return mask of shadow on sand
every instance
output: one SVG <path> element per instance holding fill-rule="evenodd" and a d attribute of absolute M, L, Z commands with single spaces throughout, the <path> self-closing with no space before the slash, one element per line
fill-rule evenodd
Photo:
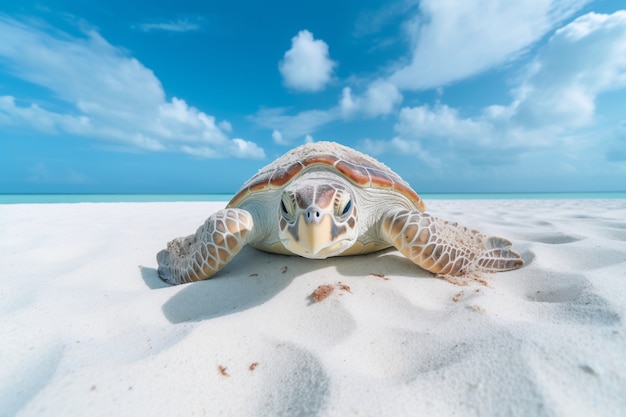
<path fill-rule="evenodd" d="M 328 279 L 332 280 L 336 277 L 358 277 L 389 275 L 422 278 L 433 277 L 430 273 L 416 266 L 412 262 L 395 252 L 388 250 L 368 255 L 330 258 L 323 260 L 314 260 L 293 256 L 285 256 L 265 253 L 247 246 L 222 270 L 212 279 L 183 285 L 181 290 L 175 293 L 163 306 L 164 315 L 172 324 L 190 321 L 200 321 L 243 311 L 265 303 L 286 288 L 296 277 L 331 267 L 337 271 Z M 141 271 L 143 280 L 150 289 L 158 289 L 170 286 L 158 278 L 156 269 L 143 267 Z"/>

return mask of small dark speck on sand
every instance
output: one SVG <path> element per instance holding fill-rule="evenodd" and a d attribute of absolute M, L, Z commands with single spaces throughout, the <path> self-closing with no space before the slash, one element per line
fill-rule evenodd
<path fill-rule="evenodd" d="M 231 376 L 226 372 L 227 368 L 221 365 L 219 365 L 218 368 L 219 373 L 223 376 L 227 377 Z"/>
<path fill-rule="evenodd" d="M 389 277 L 385 276 L 384 274 L 376 273 L 370 273 L 370 275 L 380 278 L 382 278 L 384 280 L 389 280 Z"/>
<path fill-rule="evenodd" d="M 351 289 L 349 285 L 338 282 L 337 285 L 338 288 L 344 291 L 351 293 Z"/>

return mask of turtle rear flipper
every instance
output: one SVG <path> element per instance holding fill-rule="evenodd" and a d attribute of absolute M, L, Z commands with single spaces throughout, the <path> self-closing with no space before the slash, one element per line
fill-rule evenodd
<path fill-rule="evenodd" d="M 236 208 L 228 208 L 217 212 L 210 216 L 203 225 L 199 227 L 196 233 L 192 235 L 175 239 L 169 242 L 166 249 L 157 253 L 158 271 L 160 278 L 169 283 L 175 285 L 209 278 L 226 265 L 248 242 L 247 237 L 253 226 L 253 222 L 251 214 L 245 210 Z"/>
<path fill-rule="evenodd" d="M 419 211 L 398 210 L 390 213 L 383 219 L 381 231 L 382 236 L 405 256 L 424 269 L 442 276 L 460 276 L 479 271 L 495 272 L 504 271 L 521 267 L 524 263 L 519 254 L 511 249 L 511 242 L 502 238 L 485 236 L 476 230 L 440 219 Z"/>

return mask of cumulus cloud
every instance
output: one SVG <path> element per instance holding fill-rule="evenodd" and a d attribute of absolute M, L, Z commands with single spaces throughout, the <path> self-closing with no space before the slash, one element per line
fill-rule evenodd
<path fill-rule="evenodd" d="M 373 117 L 392 113 L 402 100 L 402 96 L 395 86 L 383 80 L 375 80 L 362 95 L 353 95 L 349 87 L 344 88 L 339 104 L 327 110 L 316 109 L 303 111 L 290 115 L 287 108 L 269 108 L 260 110 L 248 118 L 259 127 L 271 129 L 273 142 L 280 145 L 289 145 L 291 140 L 315 133 L 323 126 L 342 118 L 347 119 L 360 116 Z"/>
<path fill-rule="evenodd" d="M 430 140 L 464 140 L 468 139 L 475 140 L 485 140 L 489 129 L 488 125 L 482 121 L 476 121 L 470 118 L 463 118 L 459 116 L 458 111 L 446 105 L 437 105 L 432 109 L 427 105 L 415 107 L 406 107 L 400 110 L 399 120 L 396 126 L 396 131 L 404 138 L 422 138 Z"/>
<path fill-rule="evenodd" d="M 375 155 L 391 152 L 399 153 L 405 156 L 413 156 L 417 157 L 419 162 L 425 166 L 434 170 L 441 170 L 443 166 L 441 159 L 431 154 L 419 141 L 407 139 L 397 136 L 389 141 L 366 139 L 362 140 L 360 144 L 361 148 L 366 152 Z"/>
<path fill-rule="evenodd" d="M 565 127 L 580 127 L 588 125 L 593 122 L 597 98 L 601 93 L 626 87 L 626 11 L 619 11 L 611 15 L 590 13 L 580 17 L 557 31 L 539 52 L 523 82 L 516 92 L 516 100 L 511 106 L 515 112 L 515 118 L 520 124 L 533 125 L 551 125 Z"/>
<path fill-rule="evenodd" d="M 373 117 L 391 114 L 402 100 L 402 96 L 395 86 L 383 80 L 375 80 L 362 95 L 353 95 L 349 87 L 344 88 L 338 104 L 326 110 L 315 109 L 302 111 L 291 115 L 288 108 L 266 108 L 260 110 L 247 118 L 259 127 L 272 130 L 272 136 L 273 142 L 279 145 L 289 145 L 293 139 L 305 137 L 314 133 L 324 126 L 339 119 L 349 119 L 355 117 Z"/>
<path fill-rule="evenodd" d="M 419 12 L 406 23 L 407 33 L 412 42 L 410 63 L 398 67 L 391 77 L 391 81 L 402 89 L 425 89 L 444 85 L 479 73 L 506 62 L 523 52 L 561 22 L 590 0 L 535 0 L 519 2 L 484 0 L 469 0 L 461 2 L 434 0 L 424 0 L 420 2 Z"/>
<path fill-rule="evenodd" d="M 269 108 L 259 110 L 256 114 L 249 117 L 250 120 L 260 127 L 269 129 L 278 134 L 271 135 L 276 143 L 277 138 L 284 143 L 289 143 L 290 139 L 301 138 L 316 131 L 322 126 L 340 118 L 340 112 L 338 108 L 334 108 L 327 110 L 308 110 L 293 114 L 288 114 L 288 108 Z"/>
<path fill-rule="evenodd" d="M 333 70 L 336 64 L 329 56 L 328 46 L 324 41 L 314 39 L 313 34 L 306 30 L 302 30 L 296 36 L 292 38 L 292 46 L 284 55 L 283 59 L 279 64 L 279 70 L 283 77 L 284 84 L 292 89 L 301 91 L 314 92 L 322 90 L 331 79 Z"/>
<path fill-rule="evenodd" d="M 11 96 L 0 97 L 0 123 L 25 126 L 51 133 L 66 133 L 112 141 L 131 147 L 154 151 L 174 151 L 209 157 L 264 157 L 263 150 L 253 143 L 237 139 L 229 139 L 230 123 L 222 122 L 177 98 L 167 100 L 162 85 L 152 71 L 120 49 L 111 45 L 94 30 L 87 30 L 84 37 L 74 37 L 68 34 L 50 31 L 0 15 L 0 57 L 13 75 L 31 83 L 46 87 L 60 101 L 71 106 L 71 110 L 63 113 L 44 108 L 37 104 L 24 102 Z"/>
<path fill-rule="evenodd" d="M 344 88 L 339 104 L 327 110 L 316 109 L 303 111 L 290 115 L 287 108 L 274 108 L 262 109 L 248 118 L 253 122 L 263 128 L 271 129 L 273 142 L 280 145 L 289 145 L 291 140 L 314 133 L 323 126 L 342 118 L 347 119 L 360 116 L 373 117 L 392 113 L 402 100 L 402 96 L 395 86 L 383 80 L 376 80 L 366 90 L 363 94 L 354 96 L 349 87 Z"/>
<path fill-rule="evenodd" d="M 390 114 L 394 111 L 396 106 L 402 101 L 402 95 L 394 85 L 384 80 L 380 79 L 370 84 L 365 92 L 360 96 L 354 96 L 350 87 L 345 87 L 342 92 L 342 96 L 340 102 L 340 107 L 344 118 L 349 118 L 358 114 L 362 114 L 369 117 L 373 117 Z"/>
<path fill-rule="evenodd" d="M 240 138 L 235 138 L 231 140 L 233 145 L 229 153 L 235 157 L 242 158 L 257 159 L 261 159 L 265 157 L 264 150 L 257 145 L 253 142 L 244 140 Z"/>
<path fill-rule="evenodd" d="M 40 131 L 53 134 L 63 131 L 75 134 L 81 134 L 92 129 L 91 121 L 85 116 L 77 116 L 61 114 L 48 111 L 35 104 L 20 106 L 16 103 L 15 97 L 9 96 L 0 96 L 0 124 L 8 125 L 13 124 L 24 126 L 29 126 Z"/>
<path fill-rule="evenodd" d="M 475 117 L 463 116 L 459 110 L 442 104 L 401 108 L 395 128 L 396 136 L 390 142 L 365 141 L 364 145 L 373 151 L 383 152 L 393 150 L 399 153 L 416 155 L 431 166 L 439 166 L 445 159 L 452 167 L 477 162 L 486 165 L 496 165 L 516 160 L 525 154 L 543 149 L 548 159 L 556 154 L 573 160 L 598 146 L 598 139 L 593 132 L 604 129 L 595 125 L 595 105 L 603 92 L 612 91 L 626 99 L 626 10 L 608 15 L 590 13 L 580 17 L 557 31 L 537 53 L 518 85 L 513 90 L 513 101 L 508 105 L 494 105 L 486 107 Z M 617 161 L 623 153 L 623 123 L 620 116 L 610 146 L 617 151 Z M 588 130 L 586 135 L 580 128 Z"/>
<path fill-rule="evenodd" d="M 280 131 L 286 140 L 308 133 L 339 116 L 346 120 L 357 118 L 372 118 L 396 113 L 403 100 L 402 90 L 436 88 L 475 75 L 520 56 L 550 31 L 586 4 L 590 0 L 531 0 L 532 4 L 485 0 L 469 0 L 461 4 L 452 1 L 422 0 L 417 7 L 415 2 L 403 2 L 384 7 L 376 12 L 361 16 L 357 24 L 359 37 L 374 32 L 403 16 L 409 16 L 402 25 L 411 43 L 409 59 L 399 60 L 393 68 L 387 68 L 387 75 L 368 83 L 357 80 L 356 85 L 367 85 L 363 90 L 349 85 L 343 88 L 337 106 L 327 110 L 310 110 L 294 116 L 280 115 L 280 122 L 275 115 L 259 114 L 260 124 Z M 335 63 L 328 58 L 328 47 L 323 41 L 315 40 L 309 31 L 301 31 L 292 41 L 292 46 L 279 66 L 287 86 L 304 91 L 318 91 L 330 80 Z M 572 89 L 569 100 L 583 100 Z M 511 110 L 492 106 L 491 113 Z M 304 120 L 304 125 L 301 129 L 294 125 Z M 293 133 L 280 128 L 285 123 Z"/>
<path fill-rule="evenodd" d="M 364 148 L 373 153 L 393 152 L 404 155 L 414 155 L 431 168 L 438 169 L 444 168 L 444 161 L 455 167 L 469 163 L 476 162 L 500 165 L 510 161 L 510 149 L 520 145 L 499 136 L 493 124 L 482 117 L 477 119 L 462 117 L 457 110 L 446 105 L 439 104 L 432 108 L 427 105 L 412 107 L 405 107 L 401 109 L 394 130 L 396 135 L 391 141 L 379 141 L 367 140 L 363 142 Z"/>

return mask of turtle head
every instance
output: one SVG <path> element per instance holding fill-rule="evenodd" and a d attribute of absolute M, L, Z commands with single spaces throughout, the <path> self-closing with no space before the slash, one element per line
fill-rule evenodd
<path fill-rule="evenodd" d="M 346 185 L 327 181 L 300 181 L 291 184 L 283 191 L 279 207 L 279 235 L 282 245 L 293 253 L 308 258 L 322 259 L 340 254 L 352 246 L 358 237 L 357 230 L 357 212 L 352 193 Z"/>

